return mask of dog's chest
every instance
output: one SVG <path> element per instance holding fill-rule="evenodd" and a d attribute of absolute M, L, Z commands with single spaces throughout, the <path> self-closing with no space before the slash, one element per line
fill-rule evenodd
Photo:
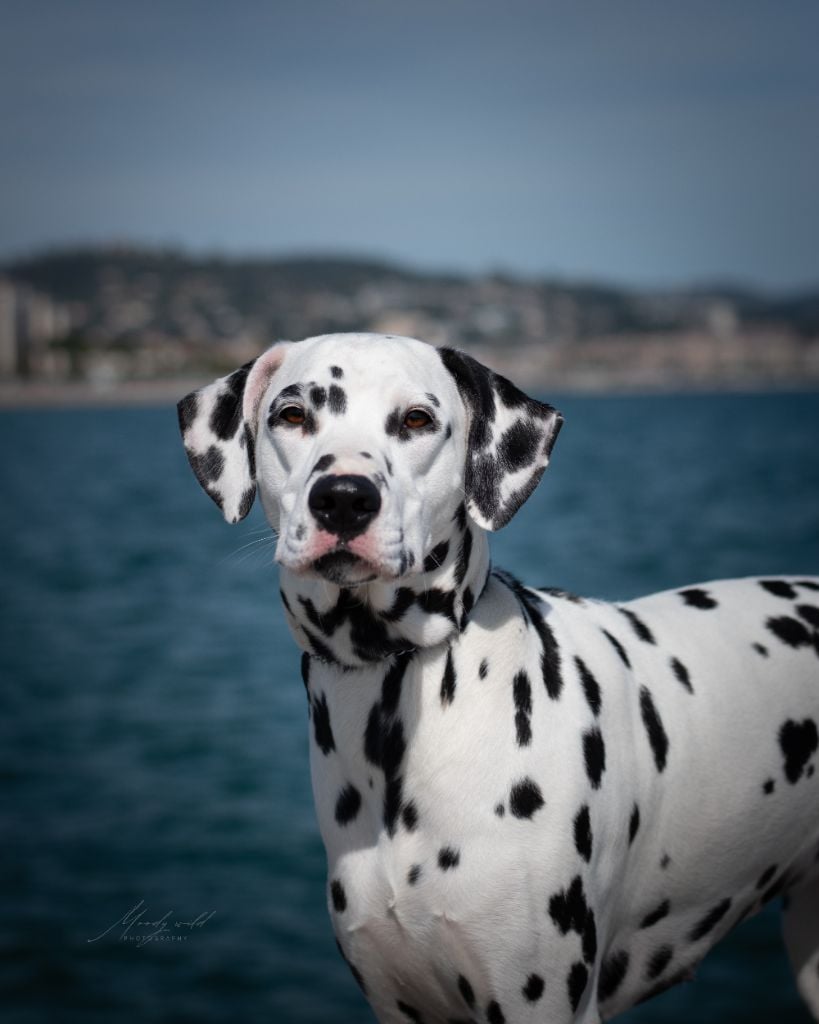
<path fill-rule="evenodd" d="M 350 959 L 367 962 L 369 975 L 380 961 L 386 971 L 417 977 L 466 958 L 488 978 L 499 942 L 509 955 L 535 957 L 541 908 L 533 901 L 532 882 L 542 876 L 542 863 L 549 862 L 556 877 L 571 879 L 578 854 L 555 823 L 573 821 L 590 785 L 581 773 L 568 778 L 564 767 L 579 760 L 582 732 L 593 728 L 594 715 L 578 687 L 562 692 L 559 701 L 547 693 L 541 666 L 542 647 L 508 588 L 492 581 L 466 630 L 452 646 L 417 654 L 392 666 L 347 674 L 313 663 L 309 675 L 311 715 L 311 766 L 317 813 L 328 856 L 330 908 L 341 944 Z"/>

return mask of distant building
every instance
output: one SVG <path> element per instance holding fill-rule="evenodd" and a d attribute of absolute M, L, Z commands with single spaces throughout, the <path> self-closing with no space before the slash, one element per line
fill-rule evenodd
<path fill-rule="evenodd" d="M 0 374 L 1 378 L 51 375 L 50 343 L 68 333 L 71 325 L 68 311 L 49 297 L 28 286 L 15 283 L 5 278 L 0 278 Z"/>
<path fill-rule="evenodd" d="M 16 314 L 16 287 L 6 279 L 0 278 L 0 378 L 17 376 L 18 366 Z"/>

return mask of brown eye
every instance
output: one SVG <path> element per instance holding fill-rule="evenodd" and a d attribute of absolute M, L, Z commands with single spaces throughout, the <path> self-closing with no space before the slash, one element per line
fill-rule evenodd
<path fill-rule="evenodd" d="M 292 425 L 303 425 L 305 421 L 305 414 L 304 410 L 296 406 L 286 406 L 279 412 L 279 418 Z"/>
<path fill-rule="evenodd" d="M 432 417 L 422 409 L 412 409 L 407 412 L 404 421 L 404 426 L 410 429 L 420 429 L 432 423 Z"/>

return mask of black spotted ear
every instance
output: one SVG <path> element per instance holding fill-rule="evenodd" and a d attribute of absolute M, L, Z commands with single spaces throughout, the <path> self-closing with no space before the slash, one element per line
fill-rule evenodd
<path fill-rule="evenodd" d="M 216 502 L 228 522 L 237 523 L 247 515 L 253 503 L 256 487 L 255 455 L 256 415 L 262 395 L 273 374 L 281 364 L 288 343 L 279 343 L 257 358 L 227 376 L 189 394 L 177 404 L 179 423 L 187 455 L 194 473 L 205 491 Z"/>
<path fill-rule="evenodd" d="M 509 381 L 469 356 L 454 349 L 440 348 L 438 352 L 445 366 L 454 378 L 467 412 L 468 428 L 465 479 L 466 504 L 469 515 L 481 528 L 492 531 L 505 526 L 534 490 L 548 464 L 553 446 L 563 422 L 563 416 L 553 407 L 530 398 Z"/>

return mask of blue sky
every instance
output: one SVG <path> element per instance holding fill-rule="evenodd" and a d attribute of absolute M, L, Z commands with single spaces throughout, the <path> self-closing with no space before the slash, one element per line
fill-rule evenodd
<path fill-rule="evenodd" d="M 435 0 L 305 0 L 289 3 L 146 0 L 0 0 L 0 260 L 48 245 L 93 241 L 138 241 L 236 253 L 344 252 L 388 257 L 423 267 L 478 271 L 496 269 L 647 284 L 683 284 L 717 277 L 782 289 L 819 283 L 819 2 L 815 0 L 542 0 Z"/>

